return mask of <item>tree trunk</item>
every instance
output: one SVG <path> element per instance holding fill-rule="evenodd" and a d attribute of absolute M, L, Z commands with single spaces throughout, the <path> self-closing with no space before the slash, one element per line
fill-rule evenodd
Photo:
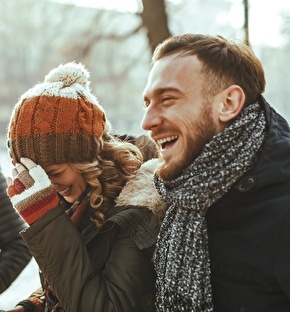
<path fill-rule="evenodd" d="M 249 37 L 249 13 L 248 0 L 244 0 L 243 3 L 244 1 L 244 29 L 245 37 L 244 42 L 248 45 L 250 46 Z"/>
<path fill-rule="evenodd" d="M 165 0 L 142 0 L 143 6 L 143 12 L 141 13 L 141 17 L 143 22 L 143 26 L 147 29 L 147 35 L 151 51 L 152 54 L 157 45 L 163 41 L 171 35 L 168 25 L 168 20 L 166 11 Z"/>

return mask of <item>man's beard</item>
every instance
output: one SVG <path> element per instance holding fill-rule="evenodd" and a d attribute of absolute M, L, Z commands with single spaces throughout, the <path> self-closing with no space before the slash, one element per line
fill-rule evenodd
<path fill-rule="evenodd" d="M 191 129 L 194 133 L 194 137 L 190 137 L 187 143 L 187 150 L 180 151 L 180 157 L 175 160 L 175 161 L 168 164 L 164 161 L 161 155 L 159 157 L 162 162 L 158 170 L 157 169 L 157 174 L 161 179 L 165 181 L 169 181 L 174 179 L 181 175 L 182 171 L 190 165 L 201 153 L 205 145 L 212 139 L 215 134 L 217 134 L 217 130 L 214 124 L 212 116 L 211 107 L 210 103 L 204 103 L 204 108 L 200 113 L 197 121 L 193 129 Z"/>

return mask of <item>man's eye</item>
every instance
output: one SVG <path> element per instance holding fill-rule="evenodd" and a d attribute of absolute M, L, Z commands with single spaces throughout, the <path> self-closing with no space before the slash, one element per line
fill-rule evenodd
<path fill-rule="evenodd" d="M 175 100 L 171 97 L 167 96 L 165 97 L 163 97 L 162 100 L 163 103 L 172 101 Z"/>
<path fill-rule="evenodd" d="M 143 101 L 144 108 L 147 108 L 150 104 L 150 102 L 148 101 Z"/>

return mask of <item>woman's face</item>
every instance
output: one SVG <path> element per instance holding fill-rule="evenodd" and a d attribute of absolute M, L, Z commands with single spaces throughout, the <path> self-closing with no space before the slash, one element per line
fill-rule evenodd
<path fill-rule="evenodd" d="M 46 172 L 54 186 L 55 190 L 69 203 L 74 203 L 81 194 L 85 189 L 87 184 L 85 180 L 81 174 L 73 169 L 70 164 L 64 163 L 66 164 L 61 164 L 51 165 L 43 168 Z"/>

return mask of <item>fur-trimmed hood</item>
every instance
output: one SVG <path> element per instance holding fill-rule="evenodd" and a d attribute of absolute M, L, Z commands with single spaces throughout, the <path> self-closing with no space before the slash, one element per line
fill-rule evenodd
<path fill-rule="evenodd" d="M 166 204 L 162 198 L 158 193 L 155 187 L 153 179 L 154 173 L 160 162 L 158 159 L 151 159 L 143 164 L 137 172 L 135 176 L 127 182 L 120 194 L 116 200 L 116 205 L 119 206 L 131 205 L 136 206 L 144 206 L 153 211 L 157 216 L 159 221 L 161 222 L 165 213 L 166 208 Z"/>

